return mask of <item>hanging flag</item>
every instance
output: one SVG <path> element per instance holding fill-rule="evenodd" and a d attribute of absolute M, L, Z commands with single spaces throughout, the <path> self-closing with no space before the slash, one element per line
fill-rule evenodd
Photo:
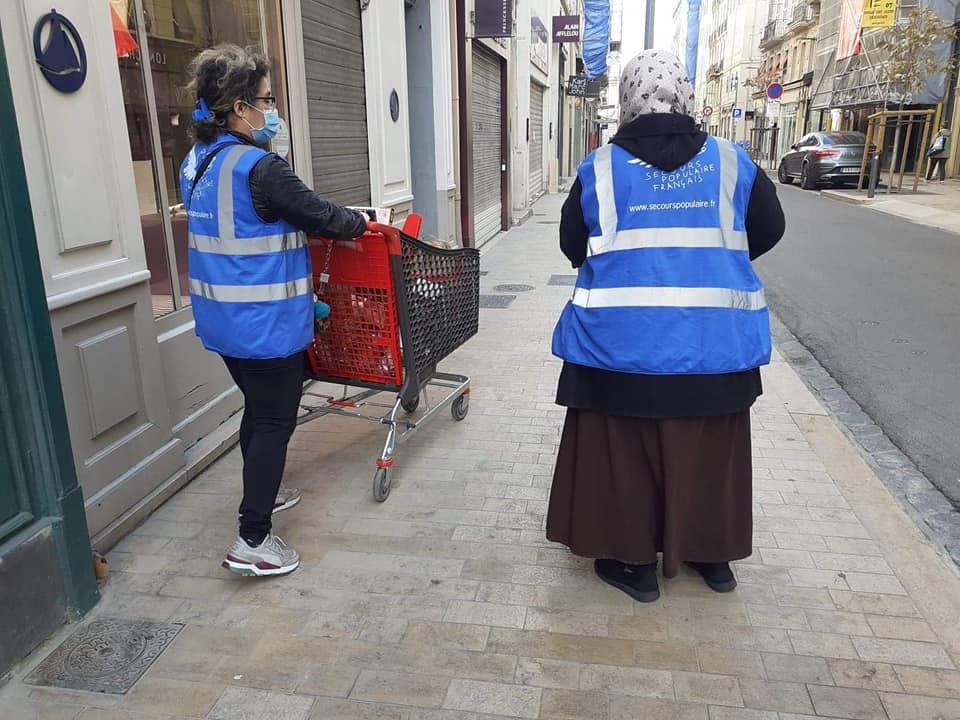
<path fill-rule="evenodd" d="M 698 58 L 698 53 L 700 22 L 700 14 L 701 0 L 689 0 L 688 5 L 688 10 L 686 48 L 686 66 L 687 74 L 692 86 L 695 87 L 697 79 L 696 75 Z"/>
<path fill-rule="evenodd" d="M 124 57 L 139 49 L 139 45 L 129 31 L 121 18 L 111 3 L 111 9 L 114 37 L 116 49 L 116 54 L 118 58 Z"/>
<path fill-rule="evenodd" d="M 604 76 L 607 72 L 607 55 L 609 51 L 610 22 L 610 13 L 609 0 L 585 0 L 584 11 L 583 55 L 588 77 L 592 79 Z"/>
<path fill-rule="evenodd" d="M 836 60 L 844 60 L 860 53 L 860 44 L 861 22 L 863 10 L 863 0 L 842 0 L 840 10 L 840 19 Z"/>

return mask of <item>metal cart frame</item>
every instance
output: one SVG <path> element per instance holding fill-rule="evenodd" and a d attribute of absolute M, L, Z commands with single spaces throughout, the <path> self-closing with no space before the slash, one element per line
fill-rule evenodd
<path fill-rule="evenodd" d="M 370 382 L 332 375 L 315 375 L 306 387 L 297 423 L 302 424 L 323 416 L 332 415 L 362 419 L 387 426 L 388 430 L 382 453 L 376 462 L 373 484 L 373 498 L 382 503 L 390 495 L 396 450 L 416 431 L 435 419 L 439 413 L 449 408 L 454 421 L 462 421 L 469 411 L 470 379 L 464 375 L 437 372 L 436 365 L 442 358 L 430 358 L 418 368 L 408 295 L 411 291 L 404 274 L 403 253 L 405 243 L 418 251 L 439 256 L 477 252 L 473 250 L 442 250 L 423 244 L 412 235 L 388 225 L 370 224 L 368 231 L 382 236 L 388 247 L 393 293 L 396 304 L 398 332 L 402 349 L 403 383 L 399 384 Z M 319 383 L 343 386 L 339 396 L 319 392 L 315 386 Z M 419 216 L 411 216 L 404 228 L 419 229 Z M 393 402 L 378 401 L 378 395 L 396 393 Z M 422 400 L 426 409 L 417 415 Z M 314 280 L 316 286 L 318 274 L 314 267 Z M 479 274 L 475 284 L 479 289 Z"/>

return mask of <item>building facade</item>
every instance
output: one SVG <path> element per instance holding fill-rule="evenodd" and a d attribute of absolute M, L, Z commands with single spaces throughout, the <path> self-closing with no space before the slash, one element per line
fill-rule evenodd
<path fill-rule="evenodd" d="M 751 142 L 754 158 L 774 165 L 785 152 L 811 129 L 811 114 L 810 105 L 820 4 L 818 0 L 771 0 L 767 20 L 760 40 L 761 62 L 756 74 L 750 81 L 754 119 Z M 782 86 L 782 93 L 776 101 L 768 99 L 768 89 L 772 83 Z"/>
<path fill-rule="evenodd" d="M 704 0 L 700 8 L 700 20 L 695 93 L 702 125 L 712 134 L 749 146 L 750 130 L 754 122 L 750 99 L 753 92 L 747 82 L 755 75 L 760 63 L 760 38 L 766 21 L 768 4 L 767 0 Z"/>

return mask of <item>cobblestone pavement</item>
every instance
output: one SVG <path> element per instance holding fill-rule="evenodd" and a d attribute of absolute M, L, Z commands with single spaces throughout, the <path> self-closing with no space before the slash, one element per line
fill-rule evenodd
<path fill-rule="evenodd" d="M 484 293 L 501 284 L 532 284 L 508 309 L 482 310 L 482 333 L 446 363 L 446 369 L 473 376 L 471 415 L 461 424 L 443 417 L 399 450 L 394 493 L 382 506 L 371 500 L 372 465 L 383 439 L 382 427 L 332 417 L 301 426 L 291 446 L 286 482 L 305 491 L 300 507 L 277 518 L 277 531 L 303 554 L 303 567 L 286 578 L 255 580 L 231 576 L 218 565 L 235 534 L 235 510 L 239 497 L 239 453 L 234 450 L 178 494 L 110 554 L 113 571 L 93 617 L 133 617 L 184 623 L 178 637 L 126 697 L 32 688 L 19 680 L 60 638 L 38 652 L 0 692 L 0 717 L 6 719 L 161 720 L 472 720 L 506 718 L 645 720 L 946 720 L 960 715 L 960 580 L 919 533 L 790 367 L 778 357 L 765 375 L 766 393 L 754 410 L 756 553 L 736 566 L 741 586 L 731 595 L 715 595 L 689 573 L 664 584 L 661 602 L 643 606 L 594 579 L 590 564 L 545 541 L 542 528 L 562 413 L 552 402 L 559 365 L 549 354 L 549 334 L 570 287 L 547 285 L 551 275 L 572 273 L 555 248 L 559 197 L 542 199 L 529 222 L 502 237 L 484 256 Z"/>

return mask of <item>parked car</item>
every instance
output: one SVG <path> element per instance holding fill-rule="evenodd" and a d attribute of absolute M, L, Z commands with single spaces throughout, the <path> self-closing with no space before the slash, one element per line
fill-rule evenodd
<path fill-rule="evenodd" d="M 816 132 L 806 135 L 781 158 L 778 170 L 778 180 L 784 184 L 791 184 L 796 178 L 803 189 L 815 189 L 819 185 L 828 183 L 833 185 L 852 184 L 857 182 L 860 173 L 866 139 L 864 133 L 852 131 L 840 131 L 836 132 Z"/>

